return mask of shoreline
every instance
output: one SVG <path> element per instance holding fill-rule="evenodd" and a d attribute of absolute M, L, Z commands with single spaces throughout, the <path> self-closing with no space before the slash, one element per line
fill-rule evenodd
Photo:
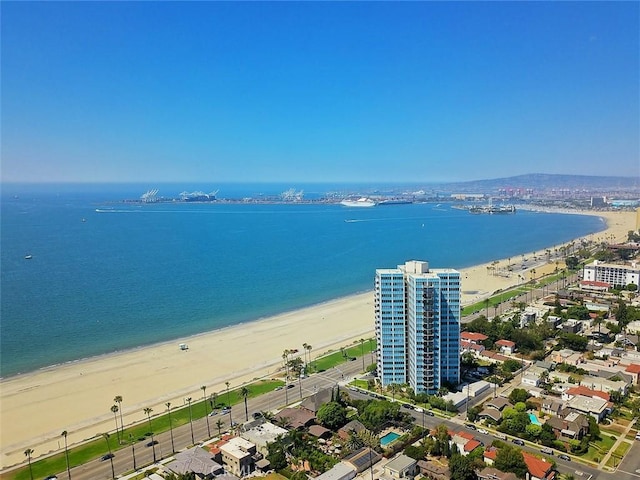
<path fill-rule="evenodd" d="M 0 417 L 2 436 L 0 440 L 0 469 L 24 462 L 24 448 L 34 448 L 36 457 L 60 450 L 59 432 L 68 430 L 70 446 L 95 436 L 96 432 L 113 430 L 113 418 L 110 409 L 114 395 L 123 395 L 122 410 L 126 425 L 144 420 L 142 409 L 149 406 L 161 413 L 167 400 L 181 406 L 183 397 L 192 393 L 198 398 L 201 385 L 205 385 L 210 393 L 224 391 L 224 381 L 231 381 L 232 389 L 257 378 L 269 377 L 277 373 L 282 362 L 281 353 L 286 348 L 301 348 L 302 343 L 309 342 L 313 345 L 312 358 L 373 335 L 373 296 L 370 290 L 284 313 L 182 338 L 68 362 L 0 379 Z M 462 304 L 469 304 L 483 299 L 499 290 L 516 285 L 520 270 L 507 277 L 490 275 L 488 266 L 507 265 L 507 258 L 460 269 L 463 279 Z M 627 231 L 635 229 L 635 212 L 574 212 L 578 214 L 597 216 L 604 219 L 604 229 L 580 238 L 595 240 L 600 236 L 626 238 Z M 187 343 L 190 350 L 180 351 L 178 343 Z M 243 347 L 242 356 L 238 357 L 239 346 Z M 524 272 L 538 268 L 537 264 Z"/>

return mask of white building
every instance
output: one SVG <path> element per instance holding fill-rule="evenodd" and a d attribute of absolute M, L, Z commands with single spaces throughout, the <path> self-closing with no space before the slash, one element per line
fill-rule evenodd
<path fill-rule="evenodd" d="M 602 263 L 596 260 L 592 263 L 584 266 L 583 273 L 583 281 L 602 282 L 607 283 L 612 286 L 625 286 L 631 284 L 639 285 L 640 281 L 640 266 L 635 262 L 631 265 L 625 265 Z"/>

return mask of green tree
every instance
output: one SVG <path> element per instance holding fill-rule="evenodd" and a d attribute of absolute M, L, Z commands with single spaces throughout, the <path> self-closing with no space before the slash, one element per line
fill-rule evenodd
<path fill-rule="evenodd" d="M 494 465 L 496 469 L 506 472 L 511 472 L 515 474 L 520 478 L 524 478 L 528 470 L 522 454 L 521 450 L 505 443 L 498 451 Z"/>
<path fill-rule="evenodd" d="M 153 455 L 153 459 L 154 463 L 157 461 L 156 456 L 155 445 L 155 441 L 151 423 L 150 416 L 153 410 L 153 409 L 149 407 L 145 407 L 143 410 L 144 412 L 147 416 L 149 428 L 149 431 L 151 435 L 152 441 L 151 440 Z"/>
<path fill-rule="evenodd" d="M 123 415 L 121 405 L 123 398 L 121 395 L 116 395 L 114 398 L 114 402 L 118 404 L 119 411 L 120 417 L 120 442 L 124 442 L 124 432 Z"/>
<path fill-rule="evenodd" d="M 114 415 L 114 419 L 116 427 L 116 431 L 118 442 L 119 443 L 121 443 L 120 438 L 120 431 L 118 426 L 117 413 L 119 409 L 117 405 L 112 405 L 110 409 L 111 411 Z"/>
<path fill-rule="evenodd" d="M 68 449 L 67 437 L 68 433 L 65 429 L 61 434 L 62 437 L 64 437 L 64 446 L 65 452 L 66 466 L 68 477 L 69 480 L 71 479 L 70 467 Z"/>
<path fill-rule="evenodd" d="M 221 430 L 224 425 L 224 421 L 223 423 L 220 419 L 216 421 L 216 426 L 218 430 L 218 435 L 220 438 L 221 434 Z"/>
<path fill-rule="evenodd" d="M 171 413 L 171 404 L 172 403 L 168 402 L 164 405 L 166 405 L 168 413 L 169 424 L 170 428 L 170 436 L 172 449 L 172 453 L 175 453 L 174 439 L 173 434 L 172 420 Z"/>
<path fill-rule="evenodd" d="M 31 480 L 33 480 L 33 475 L 31 461 L 31 457 L 34 452 L 34 450 L 30 448 L 28 448 L 24 451 L 24 455 L 27 457 L 28 461 L 28 466 Z"/>
<path fill-rule="evenodd" d="M 317 419 L 322 425 L 334 431 L 343 426 L 346 422 L 346 409 L 339 403 L 335 401 L 331 401 L 321 406 L 317 413 Z"/>
<path fill-rule="evenodd" d="M 526 402 L 526 401 L 530 396 L 529 392 L 527 390 L 520 388 L 514 388 L 509 395 L 509 401 L 513 404 L 515 404 L 519 402 Z"/>
<path fill-rule="evenodd" d="M 243 386 L 240 391 L 240 393 L 244 400 L 245 411 L 246 421 L 248 421 L 248 407 L 247 400 L 250 392 L 248 388 Z"/>
<path fill-rule="evenodd" d="M 471 459 L 460 454 L 457 453 L 452 455 L 449 461 L 449 471 L 451 480 L 475 480 L 476 476 Z"/>

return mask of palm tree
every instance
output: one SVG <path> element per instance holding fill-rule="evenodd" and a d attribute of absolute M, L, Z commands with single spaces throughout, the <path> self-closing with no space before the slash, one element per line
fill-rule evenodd
<path fill-rule="evenodd" d="M 287 388 L 289 372 L 288 371 L 288 357 L 290 353 L 290 350 L 286 349 L 285 349 L 282 355 L 283 361 L 284 359 L 285 373 L 285 405 L 288 405 L 288 388 Z"/>
<path fill-rule="evenodd" d="M 171 404 L 172 403 L 168 402 L 164 405 L 166 405 L 168 411 L 168 415 L 170 427 L 170 434 L 172 450 L 172 453 L 175 453 L 174 439 L 173 434 L 172 424 L 171 409 Z"/>
<path fill-rule="evenodd" d="M 215 410 L 217 403 L 217 395 L 215 392 L 210 395 L 210 404 L 212 411 Z"/>
<path fill-rule="evenodd" d="M 203 402 L 205 409 L 205 416 L 207 427 L 208 437 L 211 438 L 210 428 L 209 424 L 208 415 L 208 411 L 206 399 L 206 386 L 202 385 L 204 386 L 201 386 L 201 390 L 203 391 Z"/>
<path fill-rule="evenodd" d="M 132 449 L 133 467 L 134 471 L 137 470 L 136 462 L 135 449 L 135 440 L 132 434 L 129 434 L 129 441 Z"/>
<path fill-rule="evenodd" d="M 149 407 L 145 407 L 143 410 L 146 415 L 147 415 L 150 433 L 151 434 L 152 442 L 151 442 L 153 453 L 153 458 L 154 464 L 157 460 L 156 457 L 155 444 L 154 433 L 153 435 L 152 427 L 150 419 L 150 414 L 152 413 L 153 409 Z"/>
<path fill-rule="evenodd" d="M 248 421 L 248 409 L 247 400 L 249 393 L 250 393 L 248 388 L 244 386 L 240 389 L 240 393 L 244 400 L 245 410 L 246 421 Z"/>
<path fill-rule="evenodd" d="M 118 441 L 119 444 L 120 442 L 120 433 L 118 425 L 117 417 L 117 413 L 119 410 L 118 406 L 116 405 L 112 405 L 110 410 L 113 412 L 116 426 L 116 430 Z"/>
<path fill-rule="evenodd" d="M 118 395 L 114 397 L 114 402 L 118 404 L 119 409 L 120 413 L 121 436 L 121 440 L 125 440 L 122 438 L 124 434 L 124 428 L 123 421 L 121 404 L 123 400 L 123 396 Z"/>
<path fill-rule="evenodd" d="M 68 451 L 67 436 L 68 432 L 65 430 L 60 435 L 64 437 L 64 444 L 65 452 L 66 464 L 68 475 L 68 479 L 70 480 L 71 478 L 69 460 Z"/>
<path fill-rule="evenodd" d="M 109 458 L 111 466 L 112 474 L 112 478 L 115 479 L 115 472 L 113 462 L 113 456 L 114 456 L 111 450 L 109 439 L 110 435 L 107 433 L 103 433 L 102 435 L 105 440 L 107 444 L 109 454 Z"/>
<path fill-rule="evenodd" d="M 218 434 L 220 438 L 221 435 L 221 430 L 224 425 L 224 424 L 220 419 L 216 421 L 216 426 L 218 430 Z"/>
<path fill-rule="evenodd" d="M 230 391 L 229 393 L 230 382 L 228 381 L 225 382 L 227 394 L 227 406 L 229 410 L 229 416 L 230 426 L 232 426 L 233 425 L 231 409 L 230 398 Z"/>
<path fill-rule="evenodd" d="M 364 344 L 365 340 L 362 338 L 358 341 L 360 341 L 361 349 L 362 363 L 363 369 L 363 373 L 364 373 L 366 369 L 365 365 L 364 348 Z"/>
<path fill-rule="evenodd" d="M 31 456 L 34 452 L 34 450 L 30 448 L 27 448 L 24 452 L 25 456 L 27 456 L 28 460 L 28 466 L 31 480 L 33 480 L 33 476 L 31 462 Z"/>
<path fill-rule="evenodd" d="M 311 364 L 311 354 L 312 346 L 309 344 L 307 344 L 305 348 L 308 353 L 308 365 Z"/>
<path fill-rule="evenodd" d="M 191 407 L 192 397 L 188 397 L 184 400 L 188 403 L 189 411 L 189 416 L 191 435 L 192 441 L 192 445 L 195 444 L 194 433 L 193 429 L 192 416 L 192 412 Z"/>
<path fill-rule="evenodd" d="M 303 343 L 304 357 L 305 361 L 305 371 L 308 365 L 307 358 L 307 343 Z"/>

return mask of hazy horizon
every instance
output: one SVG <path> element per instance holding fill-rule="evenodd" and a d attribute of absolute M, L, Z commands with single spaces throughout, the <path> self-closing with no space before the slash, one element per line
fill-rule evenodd
<path fill-rule="evenodd" d="M 261 183 L 434 184 L 509 177 L 534 172 L 632 177 L 640 176 L 640 4 L 634 2 L 16 2 L 2 2 L 2 167 L 2 183 Z"/>

